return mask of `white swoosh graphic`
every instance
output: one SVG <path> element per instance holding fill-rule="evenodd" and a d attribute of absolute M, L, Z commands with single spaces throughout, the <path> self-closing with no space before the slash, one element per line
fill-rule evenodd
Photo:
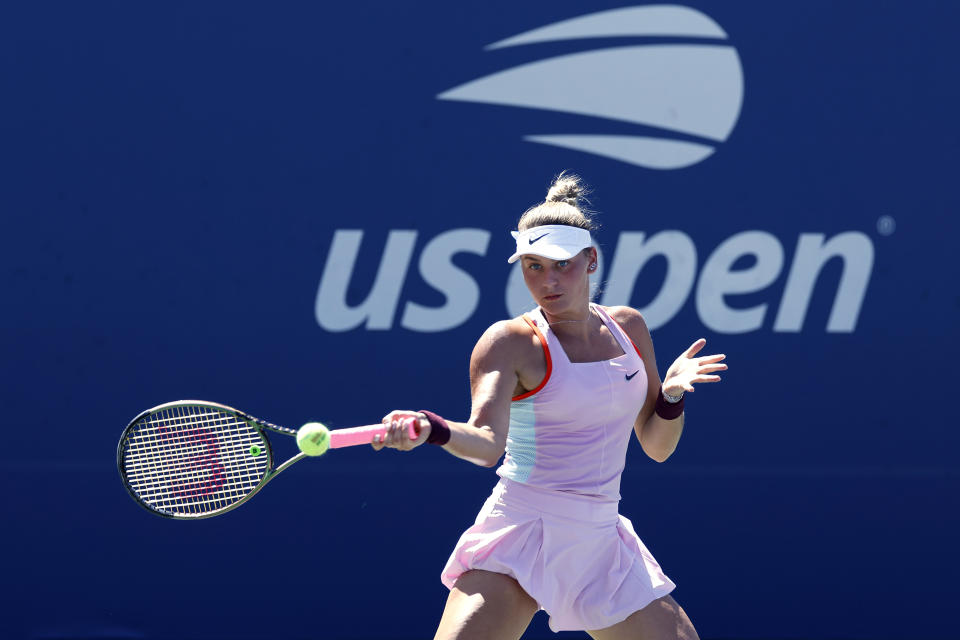
<path fill-rule="evenodd" d="M 708 37 L 725 39 L 727 35 L 719 25 L 706 15 L 688 7 L 673 5 L 654 5 L 639 7 L 630 7 L 600 12 L 555 23 L 502 40 L 487 46 L 487 50 L 519 45 L 551 41 L 603 37 L 658 36 Z"/>
<path fill-rule="evenodd" d="M 677 45 L 616 47 L 561 56 L 522 65 L 472 81 L 438 95 L 439 99 L 454 100 L 535 108 L 594 116 L 651 126 L 724 142 L 737 120 L 743 93 L 743 78 L 739 58 L 734 48 L 726 45 Z"/>
<path fill-rule="evenodd" d="M 651 169 L 679 169 L 698 163 L 712 154 L 715 149 L 710 146 L 684 141 L 636 136 L 616 135 L 589 135 L 562 134 L 525 136 L 523 140 L 587 152 Z"/>

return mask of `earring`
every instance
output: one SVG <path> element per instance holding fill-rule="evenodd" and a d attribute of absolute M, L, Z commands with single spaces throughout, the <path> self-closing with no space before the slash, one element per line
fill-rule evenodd
<path fill-rule="evenodd" d="M 589 270 L 592 271 L 596 270 L 597 266 L 597 264 L 595 263 L 591 263 L 589 266 Z"/>

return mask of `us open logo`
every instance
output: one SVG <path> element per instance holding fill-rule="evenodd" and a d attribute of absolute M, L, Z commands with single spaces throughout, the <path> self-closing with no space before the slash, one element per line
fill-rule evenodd
<path fill-rule="evenodd" d="M 580 51 L 521 64 L 471 81 L 439 94 L 438 99 L 545 110 L 581 116 L 585 131 L 530 132 L 523 140 L 579 151 L 651 169 L 670 170 L 692 166 L 706 159 L 729 137 L 738 120 L 743 100 L 743 74 L 738 54 L 719 25 L 699 11 L 673 4 L 607 10 L 544 26 L 489 45 L 488 50 L 561 41 Z M 685 231 L 666 229 L 651 234 L 644 230 L 622 229 L 607 257 L 601 253 L 591 281 L 605 283 L 599 302 L 606 306 L 630 305 L 640 309 L 651 331 L 669 324 L 691 298 L 703 326 L 719 334 L 743 334 L 769 328 L 774 332 L 793 333 L 803 331 L 815 289 L 831 286 L 820 277 L 826 264 L 837 259 L 843 264 L 825 329 L 829 333 L 849 333 L 855 330 L 873 269 L 875 250 L 871 238 L 858 230 L 835 233 L 805 232 L 786 242 L 766 230 L 740 230 L 706 252 Z M 492 234 L 487 228 L 452 228 L 426 239 L 415 229 L 390 229 L 384 245 L 364 246 L 364 229 L 338 229 L 334 234 L 316 295 L 315 314 L 318 325 L 327 332 L 392 330 L 397 326 L 415 332 L 447 332 L 471 320 L 480 305 L 481 284 L 491 286 L 456 264 L 455 256 L 465 253 L 486 257 Z M 535 307 L 517 264 L 505 281 L 503 300 L 509 318 Z M 667 267 L 657 294 L 641 305 L 634 298 L 635 285 L 646 264 L 662 259 Z M 372 285 L 360 302 L 347 302 L 355 267 L 360 261 L 379 264 Z M 445 301 L 431 307 L 402 294 L 411 269 Z M 730 304 L 739 295 L 765 293 L 763 302 Z M 786 272 L 783 288 L 769 288 Z M 893 229 L 885 221 L 877 229 Z"/>
<path fill-rule="evenodd" d="M 439 94 L 438 99 L 541 109 L 619 121 L 641 131 L 613 135 L 584 132 L 533 133 L 522 138 L 527 141 L 581 151 L 652 169 L 678 169 L 694 165 L 709 157 L 729 137 L 739 117 L 743 98 L 743 73 L 737 50 L 727 43 L 727 33 L 707 15 L 693 9 L 675 5 L 655 5 L 608 10 L 550 24 L 488 45 L 486 50 L 550 42 L 606 38 L 657 38 L 657 42 L 605 47 L 531 62 L 476 79 Z"/>

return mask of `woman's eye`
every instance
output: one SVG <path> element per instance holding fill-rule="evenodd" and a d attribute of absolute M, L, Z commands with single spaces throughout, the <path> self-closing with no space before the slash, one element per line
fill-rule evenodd
<path fill-rule="evenodd" d="M 556 263 L 559 268 L 565 268 L 569 265 L 569 261 L 567 260 L 561 260 Z"/>
<path fill-rule="evenodd" d="M 536 263 L 532 263 L 528 265 L 528 268 L 532 270 L 539 270 L 543 267 L 540 264 Z"/>

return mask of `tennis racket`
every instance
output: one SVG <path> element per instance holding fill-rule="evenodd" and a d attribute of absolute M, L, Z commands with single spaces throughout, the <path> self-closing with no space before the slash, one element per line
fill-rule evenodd
<path fill-rule="evenodd" d="M 241 505 L 262 489 L 271 479 L 308 455 L 302 451 L 276 467 L 272 449 L 266 434 L 267 430 L 297 437 L 298 430 L 276 425 L 221 404 L 202 401 L 175 401 L 145 411 L 132 420 L 122 433 L 117 450 L 118 467 L 124 486 L 137 503 L 154 514 L 173 519 L 193 520 L 222 514 Z M 385 424 L 364 426 L 329 431 L 329 449 L 372 443 L 375 437 L 386 432 Z M 412 419 L 407 426 L 411 439 L 418 436 Z"/>

